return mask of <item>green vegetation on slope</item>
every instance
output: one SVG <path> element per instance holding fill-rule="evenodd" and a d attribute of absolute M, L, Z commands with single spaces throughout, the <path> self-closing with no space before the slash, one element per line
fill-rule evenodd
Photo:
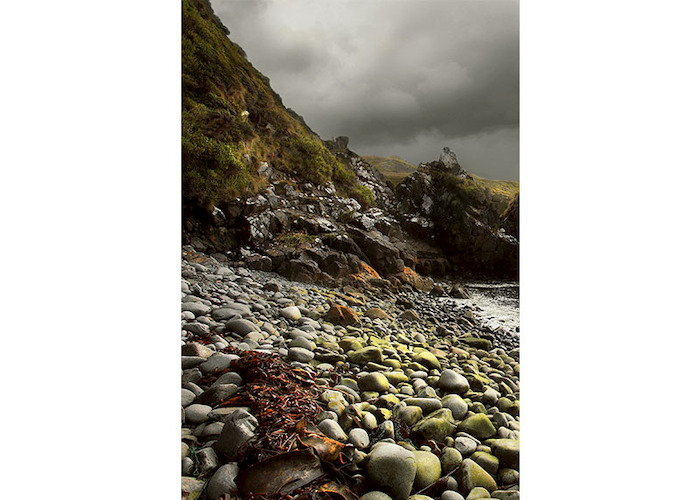
<path fill-rule="evenodd" d="M 389 157 L 367 156 L 361 157 L 381 173 L 392 185 L 396 185 L 409 175 L 416 171 L 417 167 L 414 165 L 396 156 Z"/>
<path fill-rule="evenodd" d="M 228 31 L 214 13 L 208 0 L 182 0 L 182 151 L 183 197 L 203 205 L 253 194 L 264 188 L 266 182 L 258 172 L 260 162 L 267 161 L 276 168 L 304 181 L 320 184 L 332 180 L 341 192 L 350 192 L 356 181 L 355 174 L 334 157 L 297 114 L 285 108 L 280 97 L 269 87 L 269 80 L 248 62 L 242 49 L 227 38 Z"/>

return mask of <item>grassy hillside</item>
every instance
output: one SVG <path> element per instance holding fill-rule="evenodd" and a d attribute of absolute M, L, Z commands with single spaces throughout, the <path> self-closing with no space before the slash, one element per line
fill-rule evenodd
<path fill-rule="evenodd" d="M 519 192 L 519 181 L 493 180 L 479 177 L 472 174 L 474 184 L 484 189 L 488 188 L 499 207 L 500 212 L 503 213 L 511 202 Z"/>
<path fill-rule="evenodd" d="M 364 156 L 362 158 L 384 175 L 384 177 L 394 185 L 396 185 L 402 181 L 407 176 L 416 171 L 417 167 L 414 165 L 396 156 L 388 157 L 368 156 Z"/>
<path fill-rule="evenodd" d="M 182 164 L 183 198 L 203 206 L 220 201 L 253 194 L 264 188 L 266 182 L 258 172 L 261 162 L 265 161 L 300 180 L 321 184 L 332 179 L 341 192 L 351 192 L 356 183 L 355 174 L 336 159 L 296 113 L 285 108 L 280 97 L 269 87 L 269 80 L 248 62 L 243 50 L 227 38 L 228 30 L 215 15 L 208 0 L 182 0 Z"/>

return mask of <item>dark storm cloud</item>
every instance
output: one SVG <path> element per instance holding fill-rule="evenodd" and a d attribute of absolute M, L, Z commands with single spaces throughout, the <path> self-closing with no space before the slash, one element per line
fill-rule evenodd
<path fill-rule="evenodd" d="M 212 0 L 213 8 L 231 31 L 230 37 L 244 48 L 253 64 L 270 78 L 272 86 L 282 97 L 286 105 L 303 115 L 309 125 L 323 137 L 350 135 L 352 149 L 361 154 L 397 155 L 415 163 L 437 158 L 444 144 L 457 152 L 459 161 L 478 174 L 513 179 L 518 178 L 518 2 L 511 0 L 418 1 L 224 0 Z"/>

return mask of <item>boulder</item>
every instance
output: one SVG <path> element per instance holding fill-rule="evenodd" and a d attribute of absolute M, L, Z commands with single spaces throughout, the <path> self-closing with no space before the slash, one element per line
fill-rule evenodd
<path fill-rule="evenodd" d="M 349 326 L 359 325 L 360 321 L 357 313 L 348 307 L 336 304 L 333 304 L 324 317 L 324 320 L 336 325 Z"/>
<path fill-rule="evenodd" d="M 461 464 L 455 474 L 459 486 L 459 490 L 462 494 L 466 494 L 476 487 L 482 487 L 490 492 L 494 491 L 498 488 L 495 479 L 479 465 L 471 459 L 465 459 Z"/>
<path fill-rule="evenodd" d="M 416 473 L 414 483 L 415 490 L 421 490 L 439 480 L 441 476 L 441 467 L 439 458 L 431 452 L 418 450 L 420 451 L 413 452 L 416 460 Z"/>
<path fill-rule="evenodd" d="M 370 478 L 381 489 L 387 491 L 394 500 L 406 500 L 411 492 L 417 469 L 416 459 L 414 454 L 401 446 L 390 443 L 380 443 L 371 451 L 367 464 L 367 471 Z"/>

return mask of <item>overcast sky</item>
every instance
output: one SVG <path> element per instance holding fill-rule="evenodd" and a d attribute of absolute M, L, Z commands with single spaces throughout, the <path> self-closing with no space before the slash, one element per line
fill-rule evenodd
<path fill-rule="evenodd" d="M 230 38 L 245 50 L 250 61 L 270 79 L 272 87 L 282 97 L 284 104 L 303 116 L 310 127 L 325 139 L 340 135 L 350 136 L 349 148 L 361 155 L 398 156 L 415 164 L 438 158 L 443 146 L 451 147 L 466 170 L 488 178 L 518 180 L 519 4 L 517 0 L 212 0 L 213 9 L 231 31 Z"/>

